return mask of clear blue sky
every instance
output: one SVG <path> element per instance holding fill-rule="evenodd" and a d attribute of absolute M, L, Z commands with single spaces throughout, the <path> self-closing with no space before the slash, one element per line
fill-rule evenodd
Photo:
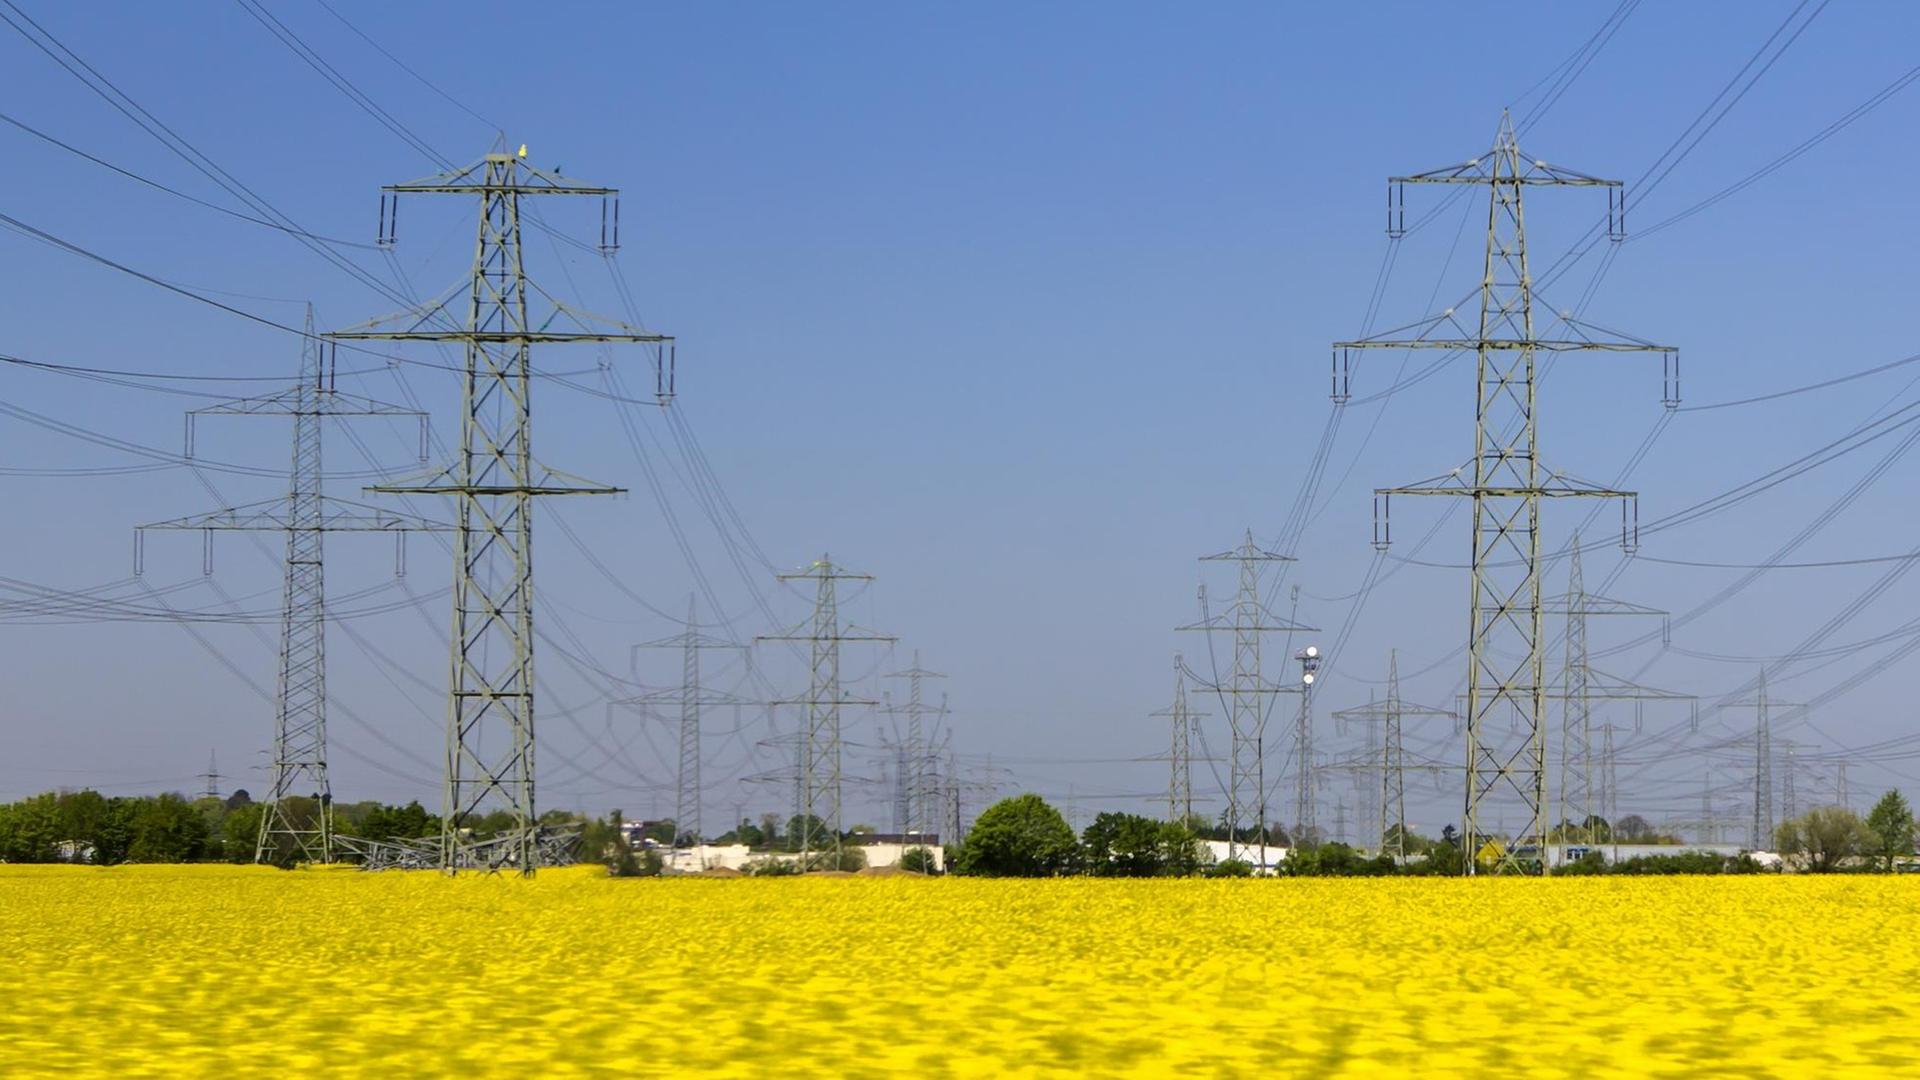
<path fill-rule="evenodd" d="M 650 325 L 679 337 L 679 405 L 756 542 L 781 567 L 825 552 L 880 579 L 847 605 L 856 620 L 901 635 L 895 652 L 847 655 L 850 674 L 903 667 L 912 648 L 951 678 L 953 744 L 973 766 L 1075 806 L 1155 811 L 1164 766 L 1115 760 L 1161 754 L 1171 651 L 1205 652 L 1173 626 L 1193 619 L 1198 556 L 1230 546 L 1244 528 L 1275 541 L 1327 423 L 1327 343 L 1360 333 L 1384 258 L 1383 178 L 1477 155 L 1509 104 L 1525 119 L 1528 155 L 1631 181 L 1645 174 L 1794 11 L 1807 28 L 1632 213 L 1642 227 L 1686 209 L 1817 133 L 1911 68 L 1920 12 L 1900 4 L 1729 4 L 1543 7 L 1526 17 L 1432 5 L 402 6 L 333 2 L 457 107 L 307 0 L 271 8 L 345 79 L 444 156 L 476 158 L 500 129 L 541 163 L 626 190 L 621 264 Z M 1683 347 L 1689 405 L 1763 395 L 1908 356 L 1916 202 L 1905 196 L 1920 92 L 1907 89 L 1785 168 L 1681 223 L 1621 247 L 1593 287 L 1589 319 Z M 434 169 L 235 5 L 74 7 L 20 1 L 24 11 L 222 167 L 314 233 L 370 240 L 379 186 Z M 626 587 L 673 613 L 696 583 L 608 402 L 543 381 L 535 421 L 540 455 L 559 468 L 633 488 L 631 498 L 542 507 L 541 615 L 581 664 L 544 649 L 543 803 L 667 812 L 667 727 L 607 713 L 632 644 L 673 631 L 609 584 L 552 521 L 571 526 Z M 84 782 L 130 791 L 191 787 L 210 747 L 257 792 L 271 713 L 256 692 L 175 624 L 46 618 L 16 604 L 8 625 L 0 795 Z M 1320 695 L 1321 712 L 1365 700 L 1397 647 L 1409 697 L 1451 705 L 1465 612 L 1462 571 L 1394 563 L 1356 611 L 1369 561 L 1371 488 L 1442 472 L 1470 453 L 1471 372 L 1456 364 L 1383 402 L 1348 407 L 1292 577 L 1324 645 L 1352 626 Z M 392 305 L 283 235 L 173 199 L 0 124 L 8 165 L 0 212 L 147 272 L 280 321 L 313 300 L 323 326 L 347 325 Z M 1664 738 L 1685 712 L 1649 707 L 1644 736 L 1622 735 L 1622 811 L 1695 816 L 1705 773 L 1729 821 L 1746 821 L 1744 713 L 1711 708 L 1758 667 L 1696 656 L 1775 657 L 1793 649 L 1895 564 L 1775 571 L 1658 641 L 1597 661 L 1613 672 L 1704 696 L 1701 734 Z M 382 541 L 334 537 L 329 585 L 367 648 L 336 629 L 330 649 L 338 797 L 437 798 L 447 564 L 429 540 L 413 543 L 407 583 L 420 609 L 362 613 L 406 601 Z M 145 371 L 259 376 L 292 371 L 295 340 L 10 232 L 0 232 L 7 303 L 0 352 L 39 360 Z M 133 474 L 8 476 L 8 580 L 128 597 L 132 525 L 274 494 L 274 479 L 175 469 Z M 1674 417 L 1629 480 L 1651 522 L 1822 446 L 1913 389 L 1908 367 L 1807 395 Z M 1658 360 L 1601 356 L 1560 364 L 1542 384 L 1542 450 L 1557 467 L 1611 481 L 1661 418 Z M 11 116 L 111 162 L 222 205 L 236 204 L 10 29 L 0 28 Z M 1755 564 L 1817 517 L 1901 438 L 1905 429 L 1725 512 L 1646 537 L 1646 557 Z M 193 399 L 7 367 L 4 400 L 60 422 L 171 451 Z M 1468 294 L 1478 280 L 1478 208 L 1456 203 L 1399 246 L 1375 327 L 1406 322 Z M 674 471 L 685 469 L 658 414 L 635 410 L 673 510 L 738 635 L 766 632 L 754 594 L 796 622 L 807 608 L 752 560 L 742 575 Z M 271 611 L 278 599 L 274 548 L 223 536 L 213 582 L 201 582 L 197 539 L 151 540 L 145 581 L 185 609 Z M 1913 662 L 1902 659 L 1783 731 L 1815 757 L 1908 734 Z M 1842 560 L 1909 551 L 1911 462 L 1900 458 L 1789 560 Z M 786 788 L 737 782 L 783 763 L 760 714 L 718 711 L 708 749 L 708 820 L 790 805 Z M 466 271 L 470 206 L 410 203 L 393 260 L 347 248 L 371 272 L 435 292 Z M 25 471 L 139 464 L 148 460 L 11 419 L 0 425 L 0 462 Z M 1639 562 L 1611 581 L 1610 594 L 1686 613 L 1742 572 Z M 1593 192 L 1545 192 L 1527 207 L 1537 269 L 1564 252 L 1604 209 Z M 597 258 L 530 242 L 535 277 L 601 311 L 620 304 Z M 275 422 L 226 420 L 201 428 L 203 457 L 281 469 L 286 431 Z M 1909 635 L 1780 670 L 1780 697 L 1817 698 L 1914 639 Z M 450 439 L 456 383 L 418 368 L 343 380 L 376 397 L 417 393 Z M 271 690 L 273 624 L 198 628 L 241 672 Z M 1901 579 L 1823 640 L 1845 646 L 1899 629 L 1920 586 Z M 1461 516 L 1413 553 L 1439 507 L 1404 507 L 1394 555 L 1457 564 L 1468 550 Z M 1898 747 L 1852 769 L 1856 802 L 1920 769 Z M 1616 30 L 1542 117 L 1542 82 L 1605 25 Z M 1571 308 L 1595 280 L 1604 246 L 1548 290 L 1546 302 Z M 384 466 L 408 463 L 404 433 L 372 423 L 354 429 Z M 1453 789 L 1419 795 L 1415 821 L 1427 832 L 1458 816 Z M 1382 355 L 1356 376 L 1360 396 L 1390 385 L 1401 358 Z M 889 824 L 877 789 L 858 789 L 848 819 Z M 803 670 L 776 652 L 760 661 L 772 683 L 795 688 Z M 366 469 L 353 441 L 330 431 L 332 469 Z M 547 218 L 590 239 L 598 224 L 582 206 Z M 1834 783 L 1822 762 L 1801 772 L 1803 803 Z M 881 720 L 852 712 L 848 739 L 873 746 Z M 670 683 L 674 657 L 645 656 L 640 681 Z M 1552 508 L 1548 547 L 1561 548 L 1578 515 Z M 1357 794 L 1343 781 L 1323 792 L 1324 821 Z M 547 353 L 547 370 L 592 368 L 595 356 Z M 1608 579 L 1618 555 L 1591 553 L 1589 585 Z M 1225 753 L 1223 710 L 1213 703 L 1207 742 Z M 1322 715 L 1322 750 L 1353 747 Z M 1596 649 L 1633 633 L 1597 625 Z"/>

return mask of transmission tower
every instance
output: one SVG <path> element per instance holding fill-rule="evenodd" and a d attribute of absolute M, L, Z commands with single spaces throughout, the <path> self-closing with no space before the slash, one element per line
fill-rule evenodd
<path fill-rule="evenodd" d="M 201 777 L 205 785 L 201 793 L 201 797 L 215 799 L 221 798 L 219 782 L 223 778 L 217 768 L 217 751 L 210 749 L 208 770 Z"/>
<path fill-rule="evenodd" d="M 709 649 L 743 650 L 746 646 L 733 641 L 700 633 L 695 598 L 689 595 L 687 620 L 681 633 L 633 646 L 634 654 L 642 649 L 669 648 L 681 651 L 682 677 L 680 686 L 649 693 L 621 702 L 628 705 L 678 704 L 679 710 L 678 735 L 678 764 L 675 787 L 675 848 L 697 847 L 704 839 L 701 809 L 701 708 L 706 705 L 749 705 L 748 699 L 701 686 L 700 653 Z"/>
<path fill-rule="evenodd" d="M 1402 861 L 1406 854 L 1405 774 L 1408 770 L 1403 743 L 1403 728 L 1406 717 L 1459 719 L 1457 714 L 1449 710 L 1404 702 L 1401 695 L 1397 671 L 1397 650 L 1391 650 L 1385 701 L 1334 712 L 1333 718 L 1343 725 L 1349 722 L 1378 722 L 1383 728 L 1382 756 L 1377 763 L 1368 762 L 1376 767 L 1380 809 L 1379 838 L 1382 852 Z M 1430 770 L 1438 767 L 1416 764 L 1415 770 Z"/>
<path fill-rule="evenodd" d="M 891 643 L 897 639 L 840 622 L 836 585 L 842 581 L 872 581 L 871 575 L 848 571 L 824 555 L 804 570 L 779 574 L 780 581 L 810 580 L 816 583 L 814 609 L 810 623 L 781 634 L 763 636 L 755 640 L 808 642 L 811 650 L 810 684 L 806 697 L 779 703 L 804 706 L 804 728 L 799 741 L 800 811 L 802 865 L 808 865 L 812 851 L 830 847 L 837 867 L 841 848 L 842 763 L 841 710 L 846 705 L 876 705 L 877 701 L 848 697 L 842 690 L 839 647 L 846 642 Z"/>
<path fill-rule="evenodd" d="M 1391 498 L 1396 495 L 1468 497 L 1472 505 L 1466 728 L 1465 851 L 1480 851 L 1486 817 L 1517 798 L 1522 816 L 1520 835 L 1541 844 L 1530 852 L 1522 843 L 1505 846 L 1497 869 L 1541 873 L 1547 826 L 1544 653 L 1541 620 L 1540 500 L 1559 496 L 1622 498 L 1622 545 L 1632 548 L 1634 494 L 1579 481 L 1543 465 L 1537 454 L 1536 354 L 1579 351 L 1656 351 L 1665 357 L 1668 406 L 1677 406 L 1677 351 L 1601 330 L 1564 311 L 1556 317 L 1568 333 L 1544 337 L 1535 327 L 1535 286 L 1528 265 L 1522 194 L 1532 186 L 1601 187 L 1609 194 L 1608 233 L 1615 241 L 1623 236 L 1624 198 L 1620 184 L 1522 156 L 1510 117 L 1504 115 L 1492 150 L 1461 164 L 1389 180 L 1389 236 L 1404 235 L 1404 187 L 1409 184 L 1472 184 L 1488 188 L 1488 215 L 1477 327 L 1463 324 L 1452 307 L 1401 330 L 1334 345 L 1334 398 L 1346 400 L 1353 354 L 1356 350 L 1423 348 L 1475 354 L 1477 376 L 1473 457 L 1465 465 L 1427 481 L 1376 491 L 1375 546 L 1391 542 Z M 1462 860 L 1467 874 L 1476 873 L 1477 858 Z"/>
<path fill-rule="evenodd" d="M 1775 808 L 1773 797 L 1773 778 L 1772 713 L 1775 708 L 1797 709 L 1805 707 L 1772 700 L 1768 691 L 1765 667 L 1759 671 L 1754 696 L 1751 700 L 1731 703 L 1738 707 L 1752 707 L 1755 711 L 1752 805 L 1752 817 L 1749 833 L 1750 847 L 1757 851 L 1772 850 L 1774 840 Z"/>
<path fill-rule="evenodd" d="M 530 874 L 541 861 L 565 861 L 554 837 L 541 833 L 536 810 L 532 507 L 537 496 L 615 494 L 622 489 L 582 480 L 537 463 L 531 448 L 532 345 L 565 343 L 640 344 L 653 346 L 657 398 L 664 407 L 672 395 L 671 338 L 566 305 L 529 281 L 522 260 L 521 200 L 534 197 L 577 196 L 601 198 L 601 252 L 610 255 L 618 243 L 618 190 L 585 184 L 527 164 L 524 145 L 516 155 L 501 146 L 466 167 L 382 189 L 380 244 L 394 243 L 400 195 L 457 195 L 478 199 L 476 244 L 469 281 L 422 306 L 326 335 L 336 341 L 460 342 L 464 350 L 460 451 L 452 464 L 416 480 L 373 487 L 379 493 L 448 495 L 456 501 L 449 713 L 439 866 L 449 873 L 465 867 Z M 468 823 L 495 806 L 509 813 L 514 824 L 494 841 L 472 842 Z M 552 309 L 530 312 L 530 294 Z"/>
<path fill-rule="evenodd" d="M 1781 804 L 1782 818 L 1789 821 L 1798 816 L 1798 805 L 1795 779 L 1796 765 L 1795 756 L 1796 742 L 1783 738 L 1776 741 L 1783 759 L 1781 773 Z"/>
<path fill-rule="evenodd" d="M 1234 602 L 1218 617 L 1208 613 L 1204 585 L 1200 591 L 1201 621 L 1177 629 L 1207 633 L 1231 632 L 1234 645 L 1232 673 L 1225 685 L 1208 685 L 1205 689 L 1226 695 L 1231 731 L 1230 767 L 1226 787 L 1226 827 L 1228 834 L 1228 858 L 1237 859 L 1246 842 L 1243 837 L 1257 831 L 1263 840 L 1266 827 L 1263 748 L 1264 728 L 1273 695 L 1293 691 L 1265 679 L 1261 669 L 1261 640 L 1264 633 L 1314 630 L 1273 615 L 1262 602 L 1259 589 L 1261 566 L 1266 563 L 1292 561 L 1289 557 L 1265 551 L 1255 545 L 1250 528 L 1237 548 L 1203 557 L 1202 562 L 1235 562 L 1238 566 L 1238 588 Z M 1255 829 L 1243 828 L 1242 816 L 1251 813 L 1259 819 Z"/>
<path fill-rule="evenodd" d="M 924 720 L 927 716 L 940 717 L 947 713 L 945 702 L 936 707 L 925 704 L 923 697 L 923 679 L 946 679 L 944 674 L 924 669 L 921 664 L 919 651 L 915 649 L 911 668 L 884 676 L 890 679 L 907 679 L 910 687 L 906 706 L 887 705 L 887 713 L 906 717 L 907 728 L 901 785 L 905 798 L 904 832 L 926 834 L 934 831 L 933 821 L 936 811 L 929 796 L 929 751 Z"/>
<path fill-rule="evenodd" d="M 1618 807 L 1612 804 L 1611 751 L 1606 751 L 1602 783 L 1596 784 L 1593 739 L 1595 731 L 1593 716 L 1595 701 L 1630 700 L 1635 702 L 1634 731 L 1641 730 L 1641 705 L 1648 700 L 1683 700 L 1695 703 L 1697 727 L 1697 700 L 1691 695 L 1649 687 L 1594 669 L 1590 662 L 1587 620 L 1591 616 L 1630 615 L 1666 617 L 1667 612 L 1585 591 L 1579 532 L 1574 532 L 1570 546 L 1568 592 L 1543 601 L 1542 613 L 1566 616 L 1566 652 L 1560 693 L 1544 695 L 1563 701 L 1559 791 L 1562 803 L 1559 830 L 1563 841 L 1590 844 L 1598 840 L 1600 819 L 1611 823 Z M 1611 746 L 1612 725 L 1605 734 Z"/>
<path fill-rule="evenodd" d="M 148 530 L 196 530 L 203 533 L 203 573 L 212 574 L 212 534 L 216 531 L 270 531 L 284 533 L 283 600 L 269 790 L 256 843 L 256 863 L 287 859 L 324 863 L 333 861 L 334 847 L 326 732 L 324 535 L 329 532 L 380 532 L 396 534 L 396 545 L 407 531 L 443 531 L 444 525 L 386 509 L 336 499 L 323 493 L 323 420 L 328 417 L 361 416 L 410 417 L 418 421 L 424 445 L 427 419 L 422 412 L 340 392 L 335 388 L 331 363 L 324 363 L 309 304 L 298 375 L 290 388 L 259 397 L 236 399 L 188 412 L 184 456 L 193 457 L 197 418 L 204 416 L 284 416 L 292 419 L 291 484 L 287 496 L 138 527 L 136 531 L 136 574 L 144 569 L 144 533 Z M 310 796 L 319 807 L 311 820 L 295 812 L 289 799 Z M 400 571 L 402 549 L 396 546 L 396 573 Z"/>
<path fill-rule="evenodd" d="M 1169 780 L 1167 803 L 1167 821 L 1183 824 L 1191 820 L 1193 811 L 1191 763 L 1192 759 L 1192 739 L 1196 721 L 1208 714 L 1191 711 L 1186 692 L 1186 670 L 1181 653 L 1174 655 L 1175 689 L 1173 700 L 1169 708 L 1151 713 L 1152 718 L 1166 718 L 1170 723 Z"/>

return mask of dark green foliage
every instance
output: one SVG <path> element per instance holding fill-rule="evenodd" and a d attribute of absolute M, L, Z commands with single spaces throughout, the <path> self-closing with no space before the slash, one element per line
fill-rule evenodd
<path fill-rule="evenodd" d="M 824 820 L 815 815 L 794 815 L 789 820 L 783 839 L 784 850 L 799 852 L 804 845 L 810 851 L 831 847 L 833 837 Z"/>
<path fill-rule="evenodd" d="M 1872 854 L 1881 860 L 1882 869 L 1890 873 L 1895 859 L 1914 855 L 1915 839 L 1915 822 L 1912 810 L 1898 789 L 1891 789 L 1881 798 L 1869 813 L 1866 826 L 1871 834 Z"/>
<path fill-rule="evenodd" d="M 1293 849 L 1277 868 L 1279 873 L 1289 876 L 1392 876 L 1398 871 L 1390 856 L 1366 858 L 1348 844 L 1336 842 L 1318 845 L 1312 849 Z"/>
<path fill-rule="evenodd" d="M 1095 876 L 1130 877 L 1189 876 L 1197 871 L 1199 864 L 1199 840 L 1185 825 L 1160 822 L 1140 815 L 1107 812 L 1099 814 L 1083 833 L 1082 863 L 1086 872 Z"/>
<path fill-rule="evenodd" d="M 912 847 L 903 852 L 898 865 L 902 870 L 919 873 L 930 874 L 938 872 L 932 850 L 926 847 Z"/>
<path fill-rule="evenodd" d="M 1244 860 L 1236 859 L 1225 859 L 1213 864 L 1205 869 L 1204 876 L 1208 878 L 1241 878 L 1250 877 L 1253 872 L 1252 864 Z"/>
<path fill-rule="evenodd" d="M 180 862 L 197 861 L 207 855 L 210 837 L 206 819 L 180 795 L 164 794 L 141 802 L 133 818 L 132 840 L 127 857 L 130 862 Z"/>
<path fill-rule="evenodd" d="M 1071 869 L 1078 853 L 1074 834 L 1060 813 L 1035 794 L 1029 793 L 1001 800 L 982 813 L 968 833 L 956 871 L 963 874 L 983 876 L 1040 877 L 1056 876 Z"/>

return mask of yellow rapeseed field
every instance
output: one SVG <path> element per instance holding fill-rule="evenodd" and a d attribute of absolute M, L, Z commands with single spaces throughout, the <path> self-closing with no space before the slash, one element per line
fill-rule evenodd
<path fill-rule="evenodd" d="M 518 879 L 209 867 L 0 867 L 0 1075 L 412 1076 L 685 1073 L 744 1075 L 1595 1075 L 1831 1076 L 1920 1070 L 1920 881 L 1910 877 L 1593 878 L 1550 880 L 1226 880 L 608 879 L 583 868 Z"/>

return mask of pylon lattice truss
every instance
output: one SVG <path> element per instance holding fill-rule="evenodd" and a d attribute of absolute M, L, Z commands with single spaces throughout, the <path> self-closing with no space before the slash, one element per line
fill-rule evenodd
<path fill-rule="evenodd" d="M 1609 192 L 1609 236 L 1624 237 L 1622 185 L 1522 155 L 1509 117 L 1503 116 L 1494 146 L 1487 154 L 1448 168 L 1389 179 L 1389 234 L 1404 233 L 1404 187 L 1409 184 L 1471 184 L 1488 188 L 1488 214 L 1477 322 L 1467 323 L 1451 308 L 1405 328 L 1334 346 L 1334 398 L 1345 401 L 1353 354 L 1366 349 L 1438 349 L 1476 356 L 1474 454 L 1467 463 L 1431 480 L 1376 491 L 1375 544 L 1384 548 L 1391 540 L 1391 499 L 1397 495 L 1465 497 L 1472 502 L 1464 819 L 1465 872 L 1476 873 L 1493 812 L 1518 806 L 1519 830 L 1503 844 L 1494 845 L 1497 871 L 1543 872 L 1548 810 L 1545 733 L 1546 695 L 1540 577 L 1540 503 L 1547 497 L 1605 497 L 1622 499 L 1622 543 L 1631 550 L 1636 540 L 1636 495 L 1577 480 L 1543 465 L 1537 451 L 1536 356 L 1542 352 L 1656 352 L 1665 359 L 1668 407 L 1678 403 L 1678 351 L 1606 330 L 1562 311 L 1547 334 L 1535 328 L 1535 287 L 1528 268 L 1523 193 L 1529 187 L 1594 187 Z"/>
<path fill-rule="evenodd" d="M 1170 707 L 1151 713 L 1152 718 L 1168 719 L 1170 728 L 1169 781 L 1167 800 L 1167 820 L 1171 823 L 1186 824 L 1193 816 L 1192 771 L 1192 739 L 1197 721 L 1210 714 L 1192 710 L 1187 697 L 1186 668 L 1182 655 L 1175 653 L 1173 660 L 1175 679 L 1174 695 Z"/>
<path fill-rule="evenodd" d="M 469 280 L 424 305 L 325 336 L 335 341 L 457 341 L 464 349 L 460 450 L 451 465 L 416 480 L 373 487 L 378 493 L 446 495 L 456 500 L 450 687 L 439 867 L 448 872 L 469 868 L 527 874 L 562 850 L 540 831 L 536 809 L 532 506 L 537 496 L 615 494 L 620 488 L 581 480 L 539 464 L 531 447 L 532 345 L 572 343 L 635 344 L 652 347 L 658 398 L 664 406 L 672 395 L 671 337 L 571 307 L 535 286 L 524 273 L 520 200 L 533 197 L 572 196 L 601 198 L 602 252 L 617 248 L 618 190 L 578 182 L 527 164 L 524 146 L 518 155 L 498 150 L 463 168 L 382 189 L 380 242 L 392 244 L 400 195 L 439 194 L 472 197 L 478 201 L 476 240 Z M 506 811 L 513 823 L 502 835 L 475 843 L 469 823 L 494 808 Z M 529 303 L 536 295 L 542 303 L 536 316 Z"/>
<path fill-rule="evenodd" d="M 904 775 L 899 781 L 905 797 L 904 832 L 923 836 L 936 831 L 937 795 L 931 780 L 934 771 L 925 718 L 929 716 L 942 717 L 948 712 L 945 700 L 938 707 L 926 704 L 923 697 L 923 681 L 927 679 L 945 679 L 946 675 L 923 668 L 919 652 L 915 649 L 911 668 L 884 676 L 889 679 L 906 679 L 909 685 L 908 700 L 904 706 L 889 703 L 886 710 L 890 715 L 903 716 L 907 719 L 907 731 L 902 751 Z"/>
<path fill-rule="evenodd" d="M 633 651 L 658 648 L 680 650 L 682 662 L 681 685 L 622 700 L 619 704 L 647 708 L 660 705 L 678 705 L 678 767 L 676 772 L 674 848 L 698 847 L 703 841 L 701 759 L 701 709 L 709 704 L 739 706 L 754 703 L 748 698 L 701 686 L 700 653 L 705 650 L 743 650 L 744 644 L 700 632 L 695 597 L 689 595 L 686 625 L 682 633 L 633 646 Z"/>
<path fill-rule="evenodd" d="M 1692 695 L 1647 686 L 1597 670 L 1591 664 L 1586 620 L 1590 617 L 1627 615 L 1667 617 L 1666 611 L 1586 592 L 1584 584 L 1580 538 L 1576 531 L 1570 543 L 1568 592 L 1543 600 L 1543 613 L 1566 616 L 1565 656 L 1560 693 L 1547 695 L 1562 700 L 1559 833 L 1566 842 L 1590 844 L 1600 841 L 1599 822 L 1604 819 L 1610 830 L 1618 814 L 1614 772 L 1613 723 L 1598 727 L 1593 722 L 1594 702 L 1631 699 L 1635 704 L 1633 731 L 1641 731 L 1642 705 L 1647 701 L 1687 701 L 1694 704 L 1693 724 L 1697 727 L 1697 699 Z M 1595 731 L 1603 731 L 1604 745 L 1596 768 L 1593 739 Z"/>
<path fill-rule="evenodd" d="M 810 646 L 810 685 L 806 697 L 775 702 L 805 707 L 798 748 L 800 848 L 803 865 L 811 860 L 814 851 L 830 850 L 837 865 L 840 853 L 843 762 L 841 730 L 842 707 L 849 705 L 876 705 L 874 700 L 847 696 L 841 684 L 840 645 L 846 642 L 891 643 L 897 639 L 840 622 L 837 587 L 840 581 L 871 581 L 873 576 L 846 570 L 824 555 L 805 569 L 778 575 L 781 581 L 810 580 L 816 584 L 814 610 L 810 622 L 785 633 L 761 636 L 755 640 L 805 642 Z"/>
<path fill-rule="evenodd" d="M 1231 673 L 1225 685 L 1205 684 L 1207 690 L 1225 696 L 1231 731 L 1231 745 L 1224 824 L 1228 834 L 1228 858 L 1236 858 L 1251 836 L 1265 837 L 1264 730 L 1273 695 L 1299 691 L 1296 687 L 1280 686 L 1262 675 L 1262 635 L 1275 632 L 1313 631 L 1317 628 L 1290 622 L 1271 613 L 1261 600 L 1260 581 L 1262 564 L 1293 561 L 1288 557 L 1258 548 L 1249 528 L 1237 548 L 1202 557 L 1201 562 L 1234 562 L 1238 568 L 1238 586 L 1234 601 L 1218 616 L 1206 610 L 1204 585 L 1201 590 L 1201 621 L 1176 629 L 1204 633 L 1231 633 L 1234 647 Z M 1257 815 L 1251 828 L 1242 819 L 1249 814 Z M 1310 771 L 1311 762 L 1300 760 L 1296 767 Z"/>
<path fill-rule="evenodd" d="M 386 509 L 331 498 L 323 493 L 323 426 L 325 417 L 378 416 L 416 418 L 425 443 L 426 416 L 418 411 L 336 391 L 308 308 L 298 377 L 289 388 L 272 394 L 228 401 L 188 412 L 185 457 L 193 457 L 195 422 L 201 416 L 285 416 L 293 420 L 289 494 L 283 497 L 140 526 L 136 534 L 136 573 L 142 569 L 145 530 L 198 530 L 209 538 L 203 569 L 212 573 L 210 537 L 215 531 L 269 531 L 285 533 L 282 616 L 269 784 L 255 850 L 255 862 L 332 862 L 335 850 L 326 731 L 324 535 L 329 532 L 372 532 L 445 531 L 446 525 Z M 311 818 L 293 811 L 293 797 L 310 797 L 317 806 Z"/>
<path fill-rule="evenodd" d="M 1435 766 L 1419 764 L 1408 766 L 1402 738 L 1405 718 L 1445 718 L 1458 721 L 1458 715 L 1451 711 L 1403 701 L 1397 671 L 1397 650 L 1390 650 L 1385 700 L 1338 711 L 1332 714 L 1339 723 L 1359 722 L 1378 723 L 1383 728 L 1379 760 L 1364 763 L 1376 770 L 1379 814 L 1378 823 L 1380 850 L 1398 860 L 1405 859 L 1408 824 L 1405 811 L 1405 773 L 1409 770 L 1435 770 Z"/>

